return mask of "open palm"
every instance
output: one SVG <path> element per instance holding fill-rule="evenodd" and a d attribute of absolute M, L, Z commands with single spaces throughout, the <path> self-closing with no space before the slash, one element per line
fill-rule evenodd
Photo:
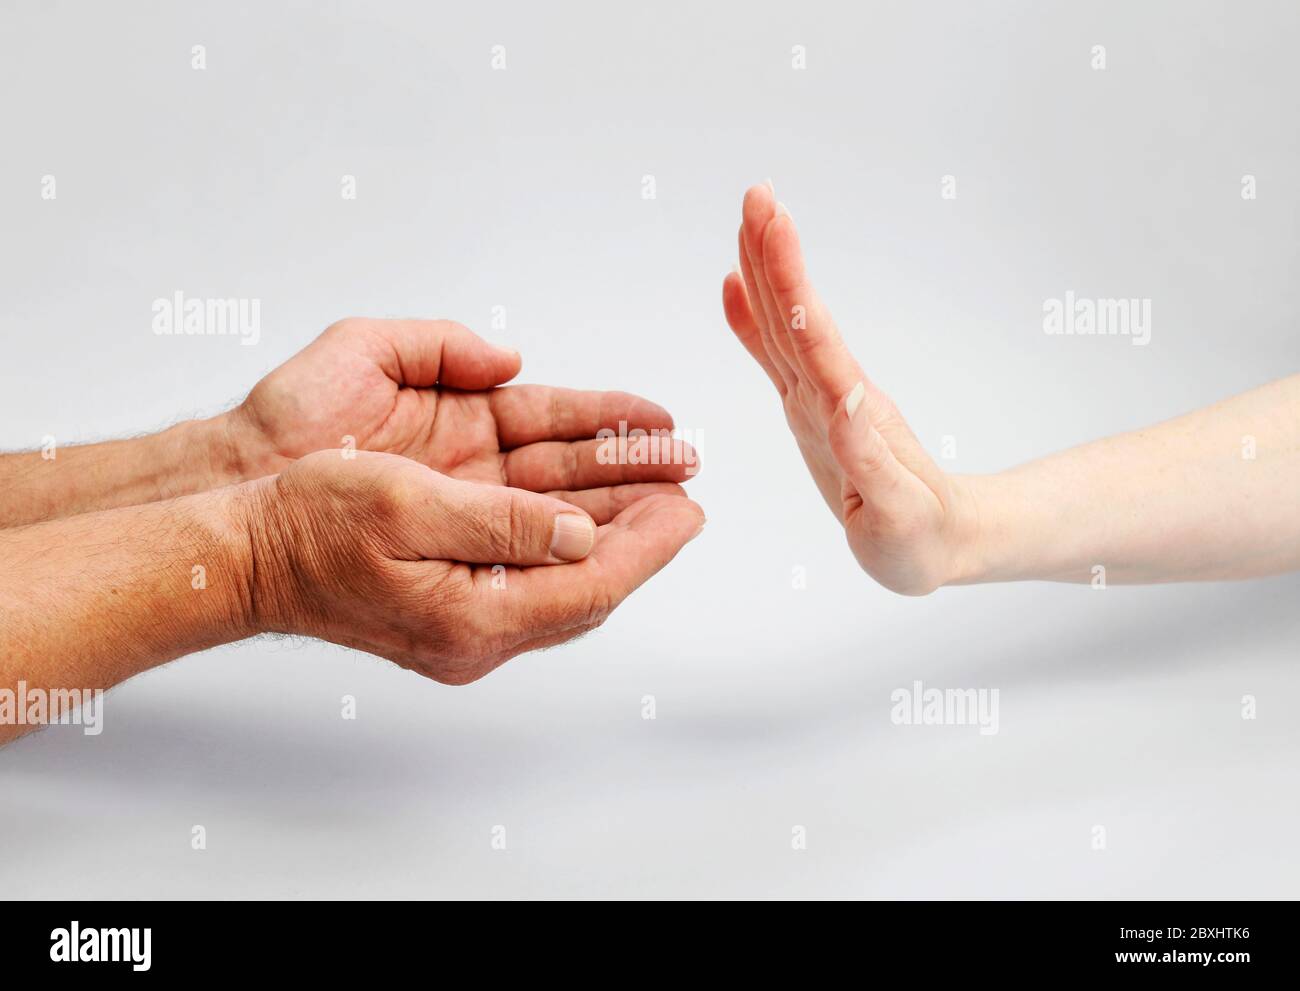
<path fill-rule="evenodd" d="M 317 340 L 257 384 L 237 413 L 244 439 L 242 447 L 255 452 L 261 473 L 278 472 L 291 461 L 321 449 L 350 448 L 404 455 L 453 477 L 550 493 L 582 508 L 603 524 L 639 498 L 656 493 L 682 493 L 678 484 L 695 471 L 695 451 L 670 437 L 673 417 L 656 404 L 627 393 L 574 390 L 532 385 L 499 387 L 517 374 L 522 362 L 517 352 L 494 347 L 461 325 L 449 321 L 352 319 L 333 324 Z M 622 422 L 626 431 L 643 430 L 649 435 L 620 451 L 616 441 L 596 439 L 602 428 L 618 432 Z"/>
<path fill-rule="evenodd" d="M 888 396 L 872 384 L 846 346 L 830 314 L 808 281 L 798 236 L 790 214 L 776 202 L 769 186 L 757 186 L 746 192 L 739 241 L 740 265 L 723 283 L 723 304 L 730 327 L 773 382 L 782 400 L 787 421 L 822 496 L 843 525 L 851 548 L 862 567 L 884 586 L 905 594 L 923 594 L 962 575 L 965 536 L 970 530 L 973 505 L 960 480 L 943 472 L 926 452 Z"/>

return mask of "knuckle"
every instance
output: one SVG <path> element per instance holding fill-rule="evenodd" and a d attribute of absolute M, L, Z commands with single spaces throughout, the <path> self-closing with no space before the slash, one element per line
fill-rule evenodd
<path fill-rule="evenodd" d="M 457 321 L 445 318 L 438 318 L 432 321 L 433 329 L 438 333 L 447 336 L 467 335 L 471 337 L 479 337 L 469 327 Z"/>
<path fill-rule="evenodd" d="M 472 514 L 467 523 L 474 530 L 470 537 L 485 548 L 490 556 L 501 562 L 510 561 L 515 546 L 518 524 L 517 512 L 515 508 L 516 499 L 512 497 L 505 499 L 492 499 L 481 513 Z"/>
<path fill-rule="evenodd" d="M 827 349 L 829 342 L 827 336 L 808 329 L 800 329 L 790 334 L 794 349 L 799 355 L 806 357 L 812 357 Z"/>
<path fill-rule="evenodd" d="M 547 417 L 552 436 L 562 436 L 565 419 L 564 403 L 562 395 L 558 390 L 551 393 L 547 406 Z"/>
<path fill-rule="evenodd" d="M 519 552 L 526 552 L 538 545 L 538 527 L 535 516 L 531 511 L 527 500 L 512 494 L 508 502 L 510 547 Z"/>
<path fill-rule="evenodd" d="M 529 500 L 513 492 L 508 492 L 505 498 L 494 498 L 484 511 L 475 517 L 473 524 L 480 529 L 479 535 L 481 543 L 495 560 L 505 563 L 530 555 L 533 550 L 542 546 L 539 520 L 537 514 L 533 512 Z"/>
<path fill-rule="evenodd" d="M 578 478 L 580 470 L 580 461 L 579 446 L 575 444 L 568 444 L 564 450 L 563 473 L 563 478 L 566 488 L 578 488 Z"/>
<path fill-rule="evenodd" d="M 388 482 L 378 479 L 368 479 L 358 485 L 357 500 L 363 503 L 371 523 L 381 528 L 385 528 L 394 524 L 400 519 L 410 499 L 410 495 L 401 484 Z"/>

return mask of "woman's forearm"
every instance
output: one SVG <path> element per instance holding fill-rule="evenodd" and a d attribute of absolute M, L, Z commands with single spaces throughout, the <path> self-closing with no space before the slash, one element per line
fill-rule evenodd
<path fill-rule="evenodd" d="M 1300 374 L 1159 425 L 1083 446 L 986 478 L 948 475 L 929 455 L 896 406 L 854 358 L 808 275 L 793 219 L 765 184 L 745 192 L 739 268 L 723 280 L 723 306 L 734 333 L 772 381 L 810 472 L 841 524 L 858 563 L 877 581 L 900 594 L 924 595 L 943 585 L 1028 579 L 1132 583 L 1255 577 L 1300 568 Z"/>
<path fill-rule="evenodd" d="M 1228 579 L 1262 576 L 1300 568 L 1300 378 L 1298 374 L 1152 427 L 1086 444 L 996 475 L 960 478 L 971 505 L 974 534 L 953 584 L 1026 579 L 1119 583 Z"/>

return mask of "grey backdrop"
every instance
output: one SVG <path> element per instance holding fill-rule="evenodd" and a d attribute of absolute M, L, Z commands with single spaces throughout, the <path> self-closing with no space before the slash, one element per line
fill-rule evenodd
<path fill-rule="evenodd" d="M 1296 897 L 1300 579 L 1127 589 L 1028 584 L 950 589 L 916 601 L 882 591 L 858 570 L 805 472 L 768 383 L 727 331 L 719 307 L 745 186 L 770 176 L 801 226 L 814 274 L 858 355 L 937 455 L 945 434 L 957 441 L 952 471 L 988 471 L 1185 411 L 1297 369 L 1300 16 L 1292 3 L 611 4 L 54 4 L 0 3 L 0 448 L 123 436 L 224 407 L 333 320 L 349 314 L 451 316 L 525 352 L 524 381 L 639 391 L 666 405 L 701 442 L 705 470 L 689 487 L 711 518 L 707 531 L 593 636 L 516 661 L 471 688 L 444 688 L 371 657 L 314 642 L 252 641 L 178 661 L 113 691 L 100 738 L 52 728 L 0 751 L 0 895 L 29 897 L 616 896 Z M 174 292 L 262 299 L 262 342 L 153 335 L 150 302 Z M 1044 335 L 1041 304 L 1065 293 L 1152 298 L 1152 343 Z M 889 693 L 918 679 L 931 686 L 999 688 L 1001 732 L 891 724 Z M 57 200 L 41 200 L 41 176 L 56 176 Z M 207 828 L 207 850 L 191 850 L 192 826 Z M 356 176 L 356 201 L 340 197 L 342 175 Z M 940 198 L 941 176 L 956 177 L 957 199 Z M 346 694 L 357 697 L 358 719 L 339 718 Z M 1241 198 L 1244 174 L 1256 175 L 1258 199 Z M 207 69 L 191 69 L 192 46 L 206 46 Z M 1258 719 L 1241 718 L 1245 694 L 1258 698 Z M 656 696 L 657 719 L 642 720 L 642 696 Z M 791 68 L 793 45 L 806 46 L 807 69 Z M 792 827 L 806 827 L 807 850 L 792 850 Z"/>

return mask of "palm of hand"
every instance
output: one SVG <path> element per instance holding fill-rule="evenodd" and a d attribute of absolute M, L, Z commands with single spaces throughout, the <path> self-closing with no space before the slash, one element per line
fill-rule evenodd
<path fill-rule="evenodd" d="M 499 387 L 519 371 L 518 354 L 493 347 L 460 325 L 439 321 L 346 320 L 331 327 L 308 347 L 260 381 L 238 412 L 256 440 L 258 470 L 270 474 L 317 450 L 344 448 L 402 455 L 457 479 L 554 493 L 605 522 L 639 498 L 655 494 L 682 494 L 678 484 L 694 473 L 695 451 L 670 437 L 672 417 L 658 405 L 624 392 L 588 392 L 531 385 Z M 641 442 L 647 456 L 606 459 L 599 450 L 598 431 L 621 424 L 653 434 Z"/>
<path fill-rule="evenodd" d="M 838 463 L 834 447 L 835 416 L 846 417 L 839 404 L 805 399 L 791 390 L 785 401 L 787 421 L 810 473 L 826 503 L 844 527 L 849 547 L 863 569 L 889 588 L 900 591 L 930 590 L 937 582 L 937 574 L 946 573 L 950 529 L 955 518 L 950 480 L 932 461 L 900 419 L 881 428 L 892 437 L 889 446 L 903 470 L 892 483 L 897 490 L 892 500 L 877 491 L 864 498 L 862 480 L 851 478 Z M 892 407 L 882 395 L 877 402 Z"/>
<path fill-rule="evenodd" d="M 844 473 L 836 461 L 830 446 L 825 418 L 793 391 L 786 396 L 784 404 L 787 423 L 813 480 L 831 511 L 841 523 L 845 522 L 844 511 Z"/>
<path fill-rule="evenodd" d="M 832 318 L 808 282 L 793 219 L 775 203 L 769 187 L 755 187 L 746 194 L 739 243 L 741 266 L 723 282 L 723 301 L 729 324 L 781 394 L 787 421 L 819 491 L 844 528 L 851 549 L 864 570 L 892 590 L 912 594 L 928 592 L 961 573 L 957 562 L 971 510 L 959 487 L 928 456 L 891 401 L 870 383 L 842 340 Z"/>
<path fill-rule="evenodd" d="M 286 463 L 321 449 L 348 448 L 401 454 L 451 476 L 504 485 L 498 425 L 486 390 L 469 392 L 443 391 L 439 387 L 403 388 L 374 363 L 357 355 L 329 355 L 326 360 L 298 367 L 290 364 L 276 370 L 253 390 L 246 405 L 278 459 Z"/>

